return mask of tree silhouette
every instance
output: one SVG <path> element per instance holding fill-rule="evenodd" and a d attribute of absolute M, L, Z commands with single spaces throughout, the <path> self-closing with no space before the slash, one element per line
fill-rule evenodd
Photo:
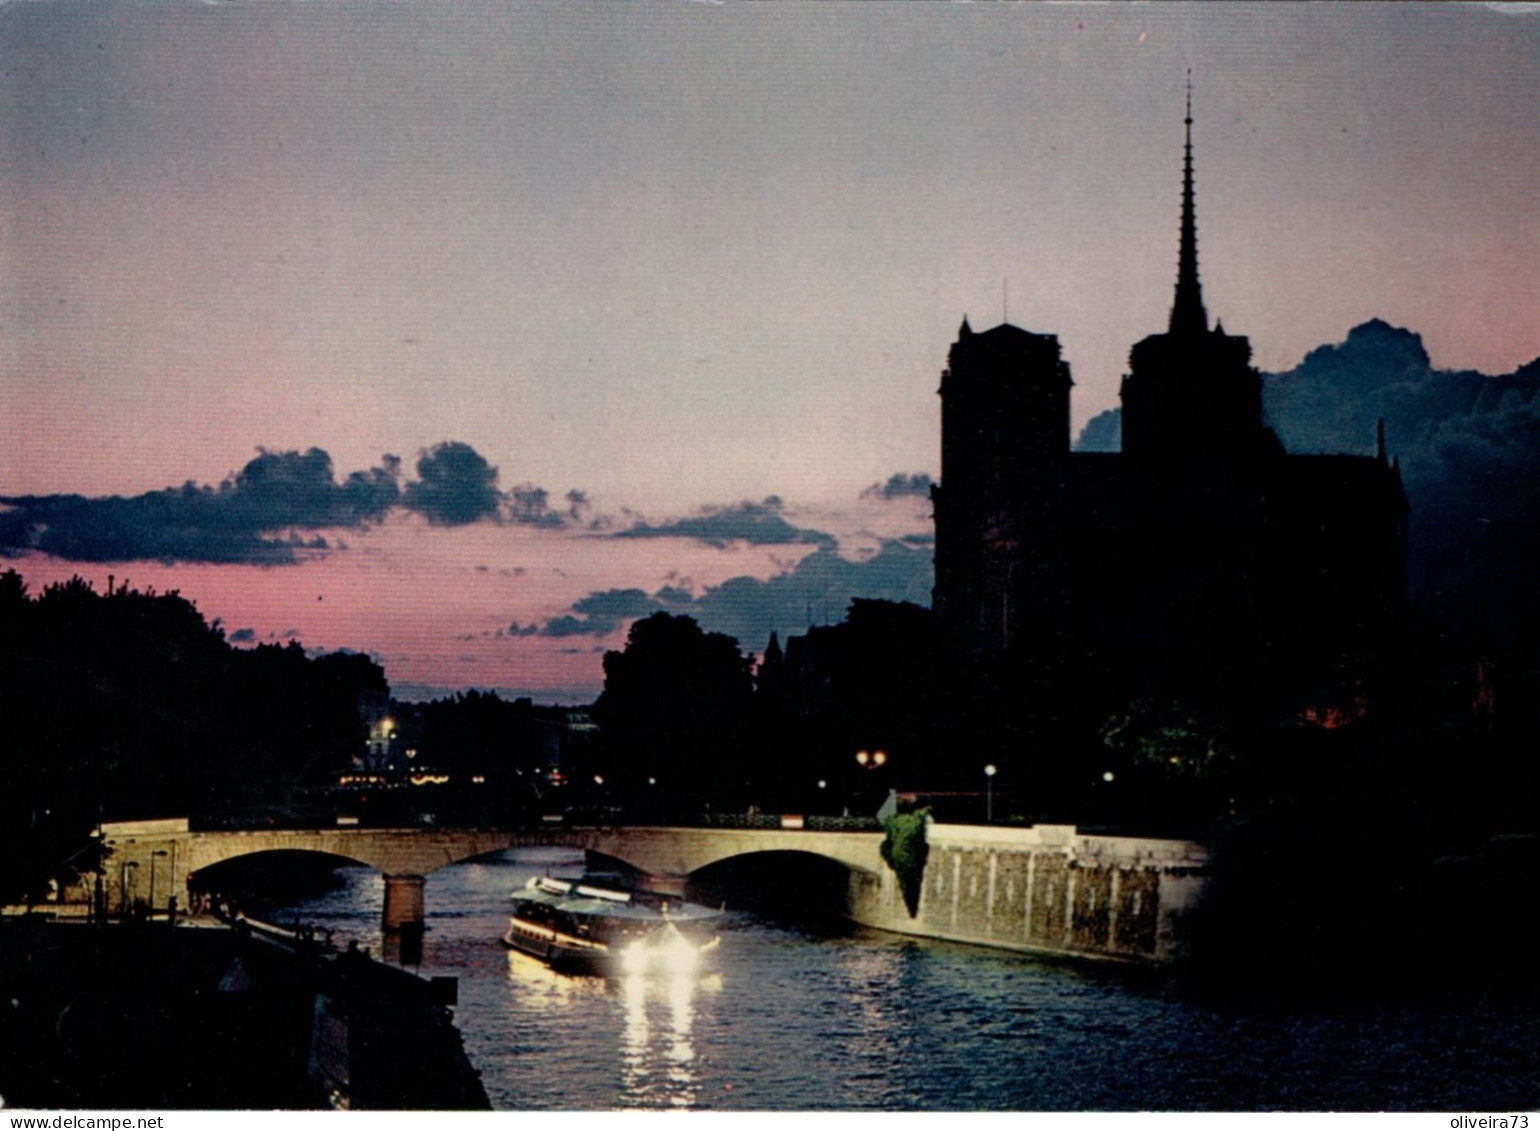
<path fill-rule="evenodd" d="M 365 733 L 358 709 L 361 693 L 385 688 L 383 672 L 367 657 L 348 655 L 309 658 L 299 645 L 237 650 L 179 593 L 142 592 L 110 583 L 105 595 L 80 578 L 48 586 L 34 599 L 15 570 L 0 574 L 0 799 L 0 897 L 42 893 L 49 881 L 90 863 L 90 832 L 101 819 L 183 816 L 206 821 L 254 814 L 301 821 L 307 815 L 305 787 L 318 784 L 362 744 Z"/>
<path fill-rule="evenodd" d="M 610 651 L 604 656 L 605 688 L 593 711 L 602 730 L 611 780 L 639 789 L 653 779 L 677 799 L 684 795 L 727 802 L 742 797 L 748 769 L 743 742 L 753 696 L 751 659 L 742 654 L 735 639 L 719 633 L 705 633 L 692 618 L 659 612 L 632 624 L 624 651 Z"/>

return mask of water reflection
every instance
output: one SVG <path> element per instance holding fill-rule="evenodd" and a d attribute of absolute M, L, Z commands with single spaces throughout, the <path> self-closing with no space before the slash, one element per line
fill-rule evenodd
<path fill-rule="evenodd" d="M 625 1022 L 622 1032 L 621 1060 L 622 1064 L 622 1094 L 630 1100 L 644 1093 L 648 1076 L 647 1055 L 649 1043 L 649 1029 L 645 1003 L 646 981 L 643 975 L 630 975 L 621 981 L 625 1010 Z M 633 1102 L 629 1106 L 639 1106 Z"/>
<path fill-rule="evenodd" d="M 1500 1106 L 1532 1108 L 1540 1067 L 1540 1029 L 1532 1002 L 1486 1002 L 1481 1007 L 1267 1006 L 1192 1001 L 1135 977 L 943 942 L 859 932 L 831 937 L 740 913 L 730 914 L 708 968 L 719 976 L 677 980 L 665 974 L 613 980 L 562 975 L 503 945 L 511 891 L 542 870 L 581 870 L 582 856 L 548 849 L 513 852 L 498 862 L 444 868 L 429 877 L 426 898 L 429 920 L 422 973 L 460 979 L 455 1021 L 498 1109 L 528 1112 L 619 1109 L 744 1111 L 899 1110 L 1440 1110 Z M 302 920 L 379 953 L 382 885 L 376 873 L 347 868 L 336 889 L 278 905 L 270 914 L 280 921 Z"/>
<path fill-rule="evenodd" d="M 507 948 L 506 953 L 510 990 L 517 995 L 517 1004 L 525 1008 L 542 1005 L 561 1009 L 579 1001 L 586 1001 L 604 997 L 606 993 L 606 981 L 600 978 L 566 975 L 553 970 L 540 960 L 513 948 Z"/>
<path fill-rule="evenodd" d="M 521 1012 L 537 1014 L 558 1033 L 571 1012 L 573 1026 L 589 1027 L 588 1013 L 596 1002 L 604 1002 L 616 1016 L 618 1040 L 613 1046 L 619 1089 L 616 1106 L 623 1109 L 694 1108 L 699 1098 L 698 1060 L 694 1040 L 697 994 L 721 992 L 721 975 L 679 971 L 634 973 L 612 978 L 562 974 L 523 952 L 509 950 L 507 960 L 509 992 Z"/>

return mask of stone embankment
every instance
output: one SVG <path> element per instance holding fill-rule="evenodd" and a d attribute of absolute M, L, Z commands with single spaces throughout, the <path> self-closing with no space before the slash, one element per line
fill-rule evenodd
<path fill-rule="evenodd" d="M 1183 956 L 1188 938 L 1187 921 L 1202 894 L 1210 865 L 1207 849 L 1193 842 L 1079 834 L 1074 826 L 974 826 L 931 823 L 926 832 L 928 851 L 917 912 L 911 916 L 896 876 L 886 867 L 879 873 L 852 873 L 848 913 L 857 923 L 890 931 L 1026 951 L 1164 965 Z"/>
<path fill-rule="evenodd" d="M 0 921 L 0 1096 L 7 1105 L 36 1108 L 229 1110 L 326 1108 L 487 1110 L 489 1103 L 443 1000 L 447 988 L 369 959 L 363 952 L 336 952 L 305 939 L 251 927 L 129 922 L 100 924 L 27 918 Z"/>

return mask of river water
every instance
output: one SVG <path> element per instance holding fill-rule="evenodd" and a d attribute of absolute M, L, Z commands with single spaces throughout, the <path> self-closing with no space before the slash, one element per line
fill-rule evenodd
<path fill-rule="evenodd" d="M 1245 1110 L 1533 1110 L 1540 1105 L 1540 1027 L 1532 1009 L 1484 1000 L 1455 1006 L 1269 1006 L 1194 1002 L 1151 975 L 855 929 L 830 932 L 730 910 L 710 968 L 703 973 L 601 979 L 557 974 L 502 945 L 511 891 L 535 874 L 580 872 L 583 858 L 564 849 L 530 849 L 439 870 L 426 880 L 428 926 L 420 972 L 458 977 L 457 1024 L 495 1108 L 503 1110 Z M 307 922 L 380 953 L 381 879 L 369 869 L 343 868 L 328 891 L 253 908 L 266 919 Z"/>

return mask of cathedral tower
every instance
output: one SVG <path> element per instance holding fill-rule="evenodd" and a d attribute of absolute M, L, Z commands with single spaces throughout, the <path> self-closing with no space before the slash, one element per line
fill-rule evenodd
<path fill-rule="evenodd" d="M 1199 278 L 1192 142 L 1191 89 L 1186 105 L 1184 161 L 1177 280 L 1167 333 L 1151 335 L 1133 347 L 1121 391 L 1123 451 L 1136 459 L 1180 463 L 1206 459 L 1253 455 L 1278 446 L 1262 423 L 1261 376 L 1250 366 L 1251 348 L 1247 337 L 1227 335 L 1220 324 L 1210 330 Z"/>
<path fill-rule="evenodd" d="M 1058 481 L 1070 452 L 1069 394 L 1072 382 L 1056 336 L 1036 334 L 1006 323 L 975 334 L 965 317 L 942 377 L 942 483 L 933 492 L 937 538 L 935 607 L 943 625 L 968 651 L 999 652 L 1013 644 L 1020 616 L 1017 599 L 1023 538 L 1039 536 L 1041 530 L 1023 531 L 1022 508 Z"/>

